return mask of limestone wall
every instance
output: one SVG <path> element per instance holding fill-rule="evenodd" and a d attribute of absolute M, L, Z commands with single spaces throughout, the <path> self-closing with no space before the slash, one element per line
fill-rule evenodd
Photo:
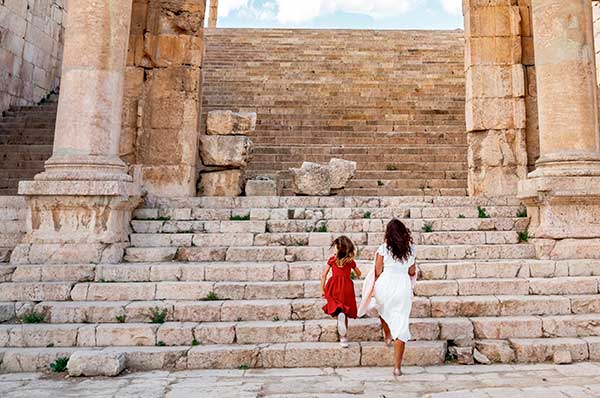
<path fill-rule="evenodd" d="M 146 193 L 157 196 L 196 196 L 196 164 L 198 156 L 198 132 L 201 90 L 201 69 L 204 50 L 203 31 L 205 0 L 134 0 L 126 76 L 123 121 L 120 151 L 121 158 L 128 163 L 137 165 Z"/>
<path fill-rule="evenodd" d="M 64 22 L 66 15 L 66 0 L 0 0 L 0 111 L 4 111 L 11 106 L 28 105 L 35 104 L 45 97 L 59 85 L 64 37 Z"/>

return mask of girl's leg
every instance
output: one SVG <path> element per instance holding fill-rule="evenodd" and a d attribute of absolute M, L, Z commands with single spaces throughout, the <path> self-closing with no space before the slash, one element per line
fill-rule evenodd
<path fill-rule="evenodd" d="M 391 333 L 389 327 L 385 321 L 381 316 L 380 319 L 382 327 L 384 334 L 384 339 L 387 343 L 391 338 Z"/>
<path fill-rule="evenodd" d="M 394 367 L 395 371 L 401 369 L 401 365 L 405 349 L 405 342 L 402 341 L 398 339 L 397 338 L 394 342 Z"/>

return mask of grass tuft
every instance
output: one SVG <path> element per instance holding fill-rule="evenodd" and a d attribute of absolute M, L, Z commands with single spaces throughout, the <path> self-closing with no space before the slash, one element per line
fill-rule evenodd
<path fill-rule="evenodd" d="M 158 308 L 160 307 L 155 307 L 150 310 L 151 312 L 151 322 L 157 324 L 161 324 L 165 323 L 167 315 L 168 315 L 168 311 L 166 308 L 162 309 Z"/>
<path fill-rule="evenodd" d="M 422 228 L 422 231 L 426 233 L 430 233 L 433 232 L 433 227 L 432 223 L 425 223 Z"/>
<path fill-rule="evenodd" d="M 214 292 L 209 292 L 203 300 L 204 301 L 217 301 L 221 300 L 218 295 Z"/>
<path fill-rule="evenodd" d="M 118 323 L 125 323 L 126 321 L 126 315 L 119 315 L 115 317 L 117 318 L 116 319 Z"/>
<path fill-rule="evenodd" d="M 27 324 L 36 324 L 43 323 L 45 318 L 43 314 L 32 311 L 23 315 L 22 320 L 21 318 L 22 323 Z"/>
<path fill-rule="evenodd" d="M 519 218 L 526 218 L 528 216 L 526 207 L 518 211 L 516 215 Z"/>
<path fill-rule="evenodd" d="M 519 244 L 520 243 L 526 243 L 528 242 L 530 237 L 529 234 L 528 230 L 527 229 L 523 231 L 518 233 Z"/>
<path fill-rule="evenodd" d="M 53 372 L 57 373 L 61 373 L 66 371 L 69 358 L 65 357 L 59 357 L 61 358 L 57 358 L 54 362 L 50 364 L 50 368 Z"/>
<path fill-rule="evenodd" d="M 486 209 L 479 206 L 477 207 L 478 213 L 478 218 L 485 219 L 490 217 L 487 212 Z"/>
<path fill-rule="evenodd" d="M 247 215 L 235 215 L 230 217 L 230 221 L 249 221 L 250 219 L 250 214 L 245 214 Z"/>

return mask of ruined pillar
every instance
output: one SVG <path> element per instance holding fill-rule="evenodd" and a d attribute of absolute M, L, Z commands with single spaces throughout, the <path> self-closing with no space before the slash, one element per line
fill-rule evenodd
<path fill-rule="evenodd" d="M 536 168 L 519 187 L 519 195 L 527 205 L 531 219 L 530 233 L 545 245 L 539 254 L 543 257 L 568 258 L 600 256 L 600 250 L 594 246 L 600 236 L 600 135 L 598 125 L 597 90 L 591 0 L 532 0 L 532 6 L 540 138 L 540 156 L 536 164 Z"/>
<path fill-rule="evenodd" d="M 19 193 L 26 196 L 29 209 L 27 234 L 24 241 L 13 253 L 12 261 L 16 263 L 58 263 L 115 262 L 121 259 L 123 250 L 128 241 L 128 227 L 132 209 L 137 204 L 139 193 L 118 154 L 120 138 L 125 65 L 131 14 L 131 0 L 108 1 L 104 0 L 79 0 L 70 3 L 66 27 L 61 89 L 52 157 L 45 163 L 45 171 L 37 175 L 34 181 L 20 182 Z"/>
<path fill-rule="evenodd" d="M 199 128 L 201 111 L 202 66 L 204 50 L 204 28 L 206 0 L 134 0 L 126 77 L 126 88 L 124 106 L 123 132 L 121 142 L 121 157 L 139 171 L 142 190 L 150 197 L 188 197 L 196 195 Z"/>
<path fill-rule="evenodd" d="M 209 28 L 216 28 L 217 26 L 218 12 L 218 0 L 211 0 L 210 3 L 210 9 L 208 25 Z"/>
<path fill-rule="evenodd" d="M 500 0 L 492 2 L 476 0 L 464 0 L 466 54 L 465 58 L 466 78 L 466 124 L 468 143 L 468 181 L 469 195 L 491 197 L 514 196 L 517 192 L 518 181 L 526 177 L 527 171 L 525 84 L 525 69 L 523 65 L 522 40 L 522 12 L 525 8 L 521 9 L 515 0 Z"/>

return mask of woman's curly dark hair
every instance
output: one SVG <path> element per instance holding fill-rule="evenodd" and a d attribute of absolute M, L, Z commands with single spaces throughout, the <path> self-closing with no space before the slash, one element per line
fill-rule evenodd
<path fill-rule="evenodd" d="M 385 236 L 385 243 L 388 249 L 398 261 L 407 261 L 413 253 L 412 247 L 413 241 L 412 235 L 409 229 L 398 219 L 394 218 L 387 224 Z"/>

